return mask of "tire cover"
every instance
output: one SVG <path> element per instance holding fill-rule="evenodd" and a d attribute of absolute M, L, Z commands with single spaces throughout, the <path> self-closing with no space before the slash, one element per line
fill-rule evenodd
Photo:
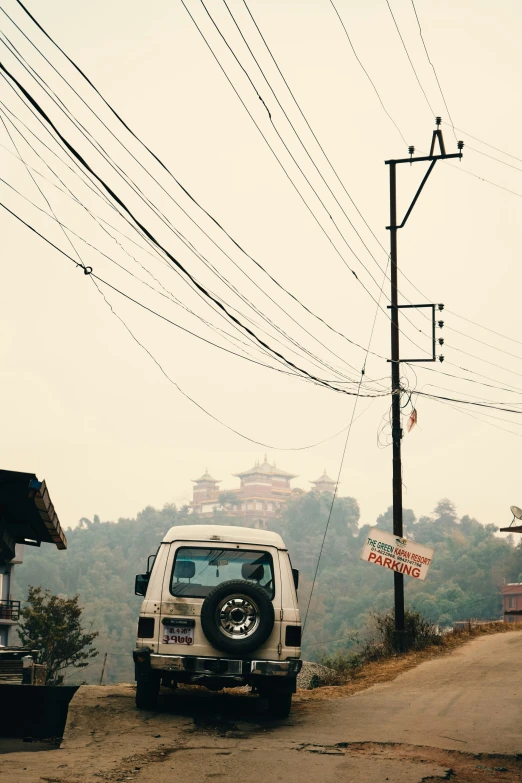
<path fill-rule="evenodd" d="M 230 580 L 215 587 L 206 597 L 201 607 L 201 625 L 206 638 L 216 649 L 236 654 L 246 654 L 259 648 L 270 637 L 274 624 L 274 610 L 272 602 L 266 590 L 259 586 L 243 580 Z"/>

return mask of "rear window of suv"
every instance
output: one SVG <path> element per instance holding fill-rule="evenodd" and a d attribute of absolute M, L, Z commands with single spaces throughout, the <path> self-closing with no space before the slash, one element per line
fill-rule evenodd
<path fill-rule="evenodd" d="M 177 550 L 173 566 L 170 589 L 171 595 L 187 597 L 205 597 L 218 585 L 229 580 L 240 580 L 263 587 L 272 600 L 275 592 L 273 561 L 270 553 L 262 551 L 216 548 L 190 547 L 182 547 Z"/>

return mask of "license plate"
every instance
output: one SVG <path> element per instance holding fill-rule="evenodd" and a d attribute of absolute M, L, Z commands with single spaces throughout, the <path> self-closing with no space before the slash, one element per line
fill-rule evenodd
<path fill-rule="evenodd" d="M 163 644 L 177 644 L 189 646 L 194 643 L 194 627 L 182 627 L 175 625 L 163 625 L 163 636 L 162 640 Z"/>

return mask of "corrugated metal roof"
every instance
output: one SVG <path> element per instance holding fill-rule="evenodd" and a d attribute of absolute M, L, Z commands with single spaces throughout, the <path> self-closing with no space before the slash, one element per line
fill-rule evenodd
<path fill-rule="evenodd" d="M 67 545 L 66 538 L 60 524 L 46 485 L 45 481 L 39 481 L 35 474 L 0 469 L 0 532 L 7 537 L 6 540 L 21 544 L 27 541 L 54 543 L 58 549 L 66 549 Z"/>

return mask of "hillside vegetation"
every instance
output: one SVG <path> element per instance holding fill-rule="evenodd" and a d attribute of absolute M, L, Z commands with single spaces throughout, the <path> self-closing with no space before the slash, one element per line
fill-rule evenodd
<path fill-rule="evenodd" d="M 160 510 L 147 507 L 133 519 L 121 519 L 117 522 L 82 519 L 76 528 L 67 530 L 68 548 L 64 553 L 47 546 L 37 550 L 27 549 L 24 565 L 16 569 L 17 598 L 25 599 L 29 585 L 46 587 L 54 593 L 70 596 L 79 594 L 87 625 L 100 632 L 95 644 L 101 654 L 81 674 L 71 673 L 67 682 L 83 680 L 91 684 L 99 681 L 104 654 L 108 653 L 104 682 L 129 682 L 133 680 L 132 656 L 140 598 L 134 595 L 134 575 L 144 571 L 148 555 L 153 553 L 170 526 L 204 521 L 187 515 L 187 509 L 169 505 Z M 477 618 L 496 619 L 500 612 L 500 588 L 507 581 L 522 581 L 522 547 L 518 541 L 497 538 L 495 525 L 483 524 L 467 516 L 459 517 L 450 501 L 442 500 L 431 515 L 417 519 L 411 510 L 404 511 L 405 535 L 436 549 L 426 582 L 405 578 L 407 604 L 434 622 L 447 625 L 458 619 Z M 335 504 L 324 546 L 306 625 L 303 654 L 310 660 L 341 650 L 355 649 L 364 636 L 370 611 L 391 608 L 393 601 L 393 579 L 390 571 L 363 562 L 359 558 L 369 526 L 358 527 L 360 513 L 357 501 L 352 498 L 338 498 Z M 282 535 L 289 549 L 294 566 L 301 570 L 300 605 L 305 614 L 332 498 L 331 494 L 310 492 L 296 495 L 271 527 Z M 380 528 L 391 530 L 391 513 L 390 508 L 375 521 Z M 218 524 L 232 523 L 223 512 L 216 512 L 212 521 Z"/>

